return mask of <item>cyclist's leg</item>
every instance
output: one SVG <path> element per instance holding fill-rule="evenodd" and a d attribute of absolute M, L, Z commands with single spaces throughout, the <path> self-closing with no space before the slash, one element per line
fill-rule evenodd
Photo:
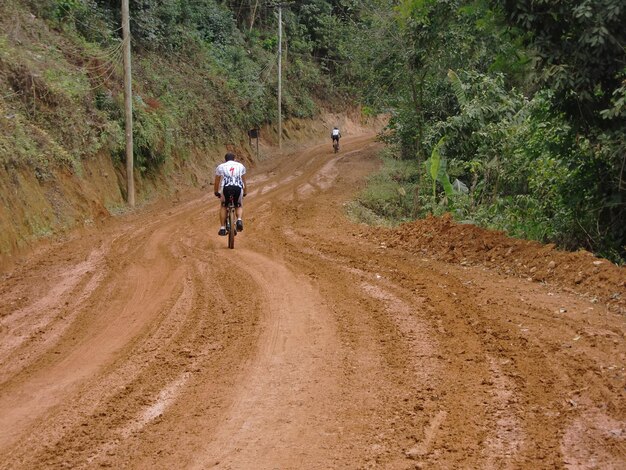
<path fill-rule="evenodd" d="M 243 214 L 243 189 L 239 187 L 238 192 L 238 198 L 236 201 L 237 208 L 236 211 L 238 219 L 241 219 Z"/>
<path fill-rule="evenodd" d="M 226 235 L 226 229 L 225 231 L 227 213 L 227 209 L 225 205 L 225 199 L 224 190 L 222 187 L 222 193 L 220 203 L 219 219 L 220 227 L 218 234 L 223 236 Z"/>
<path fill-rule="evenodd" d="M 220 225 L 222 228 L 225 227 L 227 211 L 226 208 L 226 201 L 224 192 L 224 188 L 222 188 L 222 192 L 220 200 L 220 210 L 219 215 Z"/>
<path fill-rule="evenodd" d="M 236 198 L 237 196 L 236 202 L 237 230 L 243 231 L 243 224 L 242 220 L 243 214 L 243 188 L 237 188 L 236 193 Z"/>
<path fill-rule="evenodd" d="M 236 226 L 238 231 L 243 231 L 243 223 L 242 219 L 243 213 L 243 209 L 242 207 L 238 207 L 236 210 L 236 214 L 237 218 Z"/>

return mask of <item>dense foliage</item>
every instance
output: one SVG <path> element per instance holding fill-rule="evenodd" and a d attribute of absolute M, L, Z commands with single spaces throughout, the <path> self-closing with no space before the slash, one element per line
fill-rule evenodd
<path fill-rule="evenodd" d="M 573 249 L 583 247 L 617 260 L 626 258 L 626 66 L 625 41 L 626 7 L 617 0 L 303 0 L 286 4 L 283 10 L 285 82 L 283 109 L 291 117 L 313 117 L 322 101 L 338 107 L 356 101 L 368 113 L 387 112 L 391 119 L 382 137 L 388 144 L 386 166 L 360 198 L 362 210 L 397 221 L 448 211 L 460 219 L 503 229 L 516 236 L 548 241 Z M 248 127 L 275 122 L 277 30 L 276 3 L 268 0 L 136 0 L 130 2 L 135 56 L 135 147 L 140 169 L 147 174 L 197 151 L 234 138 Z M 45 178 L 45 165 L 52 157 L 80 172 L 80 159 L 103 149 L 121 158 L 123 145 L 120 76 L 120 0 L 25 0 L 0 4 L 5 36 L 0 37 L 0 84 L 13 91 L 0 97 L 0 107 L 13 117 L 3 129 L 19 138 L 20 146 L 4 153 L 13 161 L 26 160 Z M 42 18 L 47 30 L 27 25 Z M 0 133 L 0 148 L 8 142 Z"/>
<path fill-rule="evenodd" d="M 276 94 L 277 8 L 266 1 L 244 2 L 224 2 L 216 0 L 138 0 L 130 2 L 133 45 L 133 69 L 135 152 L 137 167 L 145 176 L 163 171 L 164 165 L 173 165 L 193 152 L 202 152 L 220 143 L 239 142 L 247 129 L 275 122 L 277 117 Z M 0 106 L 11 110 L 12 121 L 1 127 L 0 146 L 15 164 L 26 163 L 45 176 L 49 165 L 71 162 L 70 167 L 79 172 L 82 159 L 101 151 L 108 152 L 120 160 L 124 154 L 120 0 L 23 0 L 0 4 L 0 20 L 4 33 L 0 38 L 0 85 L 14 92 L 0 95 Z M 299 9 L 286 10 L 284 17 L 285 53 L 283 60 L 283 112 L 286 117 L 313 118 L 324 100 L 340 98 L 340 91 L 333 88 L 330 76 L 314 53 L 322 47 L 333 12 L 327 9 L 319 25 L 302 23 L 309 2 L 304 2 Z M 19 142 L 12 140 L 15 135 L 21 136 Z"/>
<path fill-rule="evenodd" d="M 402 0 L 398 2 L 380 0 L 364 19 L 368 36 L 377 38 L 352 51 L 358 65 L 361 97 L 369 106 L 392 113 L 385 140 L 397 148 L 394 156 L 415 167 L 415 171 L 384 171 L 388 179 L 375 178 L 360 202 L 367 208 L 401 221 L 432 212 L 450 211 L 460 219 L 507 230 L 512 235 L 553 242 L 571 249 L 583 247 L 620 261 L 626 254 L 626 61 L 624 34 L 626 8 L 617 0 L 572 0 L 557 2 L 546 0 Z M 433 174 L 433 161 L 439 169 Z M 397 166 L 386 160 L 391 169 Z M 388 190 L 395 183 L 396 191 Z"/>

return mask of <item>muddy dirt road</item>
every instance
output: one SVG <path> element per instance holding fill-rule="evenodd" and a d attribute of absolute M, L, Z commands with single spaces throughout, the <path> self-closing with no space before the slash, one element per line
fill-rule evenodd
<path fill-rule="evenodd" d="M 227 250 L 225 239 L 217 236 L 216 200 L 207 194 L 112 221 L 96 232 L 78 234 L 61 243 L 39 249 L 18 266 L 0 275 L 0 468 L 221 468 L 225 469 L 434 468 L 626 468 L 626 316 L 593 297 L 479 264 L 458 263 L 386 243 L 378 231 L 348 222 L 342 208 L 377 165 L 372 137 L 345 139 L 341 153 L 333 155 L 328 144 L 264 162 L 250 172 L 251 191 L 246 200 L 245 231 L 237 236 L 235 250 Z"/>

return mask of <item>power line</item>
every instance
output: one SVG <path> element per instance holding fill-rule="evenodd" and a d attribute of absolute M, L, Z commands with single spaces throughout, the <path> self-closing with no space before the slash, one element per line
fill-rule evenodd
<path fill-rule="evenodd" d="M 13 96 L 18 96 L 23 94 L 23 91 L 19 90 L 20 91 L 15 91 L 2 96 L 0 96 L 0 98 L 4 100 Z"/>
<path fill-rule="evenodd" d="M 67 14 L 69 18 L 71 18 L 73 22 L 79 24 L 86 29 L 99 34 L 102 34 L 102 30 L 99 29 L 91 25 L 80 20 L 74 16 L 74 12 L 70 10 L 67 6 L 61 3 L 58 3 L 57 6 Z M 121 31 L 122 27 L 115 29 L 110 29 L 111 32 L 115 33 Z M 105 20 L 104 23 L 109 30 L 109 26 Z"/>
<path fill-rule="evenodd" d="M 101 79 L 93 86 L 88 89 L 88 91 L 92 91 L 101 87 L 106 84 L 109 80 L 118 70 L 120 65 L 119 61 L 118 63 L 111 63 L 109 68 L 104 71 L 103 73 L 96 77 L 89 77 L 89 81 L 95 81 Z M 121 61 L 121 55 L 120 57 L 120 63 Z"/>

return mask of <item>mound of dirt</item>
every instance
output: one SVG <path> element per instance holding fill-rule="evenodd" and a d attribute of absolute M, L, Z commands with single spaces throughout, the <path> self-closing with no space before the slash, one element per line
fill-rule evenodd
<path fill-rule="evenodd" d="M 599 301 L 607 304 L 611 311 L 626 313 L 626 268 L 618 266 L 605 259 L 598 258 L 586 251 L 568 252 L 559 250 L 552 244 L 544 245 L 537 242 L 517 239 L 509 237 L 502 232 L 484 229 L 473 225 L 456 223 L 449 214 L 443 217 L 431 217 L 404 224 L 392 229 L 384 228 L 371 228 L 365 229 L 367 237 L 388 248 L 398 247 L 414 253 L 419 253 L 435 257 L 444 261 L 464 265 L 482 265 L 509 274 L 557 285 L 595 298 Z"/>

